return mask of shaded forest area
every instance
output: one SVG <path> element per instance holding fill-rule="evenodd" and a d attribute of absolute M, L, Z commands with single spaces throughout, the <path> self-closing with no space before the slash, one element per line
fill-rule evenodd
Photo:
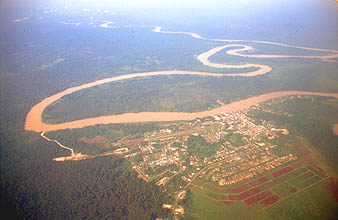
<path fill-rule="evenodd" d="M 83 142 L 79 141 L 79 139 L 84 137 L 89 138 L 93 138 L 97 136 L 105 137 L 104 143 L 111 144 L 126 136 L 133 136 L 133 138 L 142 137 L 144 136 L 144 133 L 155 130 L 159 129 L 161 123 L 131 123 L 129 124 L 117 124 L 99 125 L 86 127 L 79 129 L 69 129 L 49 132 L 46 134 L 49 138 L 58 140 L 61 143 L 72 148 L 76 152 L 80 152 L 84 154 L 88 154 L 93 155 L 102 153 L 116 149 L 122 146 L 117 146 L 103 147 L 102 144 L 90 144 Z"/>
<path fill-rule="evenodd" d="M 203 160 L 210 157 L 216 153 L 218 149 L 219 145 L 218 143 L 210 143 L 206 142 L 204 138 L 201 136 L 196 136 L 190 135 L 188 141 L 187 140 L 188 152 L 192 155 L 196 155 L 199 159 Z"/>
<path fill-rule="evenodd" d="M 195 112 L 210 109 L 219 106 L 217 100 L 228 103 L 264 93 L 276 91 L 287 90 L 321 91 L 326 92 L 337 92 L 337 88 L 336 65 L 331 63 L 324 63 L 320 61 L 295 59 L 282 59 L 274 60 L 261 59 L 253 61 L 273 67 L 272 72 L 265 75 L 254 77 L 210 77 L 188 76 L 159 76 L 126 80 L 118 82 L 110 83 L 87 89 L 68 95 L 47 107 L 43 114 L 43 121 L 50 123 L 58 123 L 91 117 L 129 112 L 143 112 L 147 111 L 162 112 Z M 325 73 L 325 77 L 318 73 Z"/>
<path fill-rule="evenodd" d="M 26 152 L 20 153 L 16 147 L 5 142 L 0 142 L 7 147 L 10 146 L 15 147 L 9 153 L 17 153 L 16 158 L 11 155 L 2 154 L 2 162 L 12 163 L 19 162 L 10 166 L 6 167 L 1 164 L 2 172 L 1 195 L 2 205 L 7 205 L 11 204 L 11 209 L 7 208 L 7 212 L 10 211 L 20 219 L 153 219 L 167 215 L 167 211 L 161 208 L 162 205 L 167 199 L 166 195 L 161 192 L 158 187 L 141 179 L 137 178 L 136 172 L 130 172 L 130 166 L 127 162 L 114 156 L 110 156 L 87 160 L 79 161 L 72 161 L 61 163 L 51 161 L 50 155 L 60 155 L 62 151 L 53 144 L 46 143 L 34 134 L 26 134 L 22 135 L 25 139 L 29 139 L 31 147 L 25 149 Z M 19 146 L 21 139 L 16 142 Z"/>
<path fill-rule="evenodd" d="M 167 212 L 160 207 L 166 199 L 165 195 L 161 193 L 157 187 L 137 178 L 135 173 L 128 171 L 130 166 L 117 157 L 107 157 L 90 160 L 61 163 L 53 162 L 51 158 L 69 155 L 67 151 L 60 149 L 57 145 L 44 141 L 38 133 L 24 131 L 24 125 L 26 114 L 33 105 L 47 96 L 56 93 L 59 89 L 97 79 L 97 70 L 93 69 L 85 71 L 83 66 L 75 64 L 76 71 L 70 74 L 71 70 L 65 71 L 65 65 L 60 69 L 53 68 L 47 71 L 39 71 L 35 69 L 27 68 L 34 57 L 26 54 L 27 59 L 18 66 L 14 60 L 1 54 L 0 69 L 0 122 L 0 176 L 1 182 L 0 187 L 1 209 L 3 215 L 9 213 L 12 219 L 140 219 L 152 219 L 165 216 Z M 13 30 L 3 34 L 8 43 L 4 51 L 12 53 L 10 49 L 23 56 L 27 51 L 22 52 L 24 45 L 16 45 L 18 48 L 11 48 L 12 44 L 18 41 L 18 37 L 12 37 Z"/>

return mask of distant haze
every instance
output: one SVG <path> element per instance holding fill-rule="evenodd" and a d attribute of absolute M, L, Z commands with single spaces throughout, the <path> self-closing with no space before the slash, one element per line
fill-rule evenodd
<path fill-rule="evenodd" d="M 213 34 L 217 37 L 236 39 L 269 40 L 281 41 L 285 43 L 297 44 L 338 49 L 338 3 L 334 0 L 238 0 L 234 1 L 220 0 L 125 0 L 43 0 L 3 0 L 0 4 L 0 18 L 2 13 L 13 13 L 8 8 L 14 7 L 17 14 L 18 8 L 23 7 L 21 14 L 25 11 L 25 6 L 48 9 L 53 8 L 59 11 L 68 10 L 64 13 L 70 13 L 74 11 L 84 10 L 83 13 L 87 13 L 89 18 L 91 12 L 102 11 L 108 11 L 113 15 L 125 15 L 133 17 L 147 25 L 161 26 L 171 29 L 186 31 L 190 31 L 206 35 Z"/>

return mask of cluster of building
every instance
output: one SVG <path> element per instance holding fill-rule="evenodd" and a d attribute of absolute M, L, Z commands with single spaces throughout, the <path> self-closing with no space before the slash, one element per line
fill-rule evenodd
<path fill-rule="evenodd" d="M 235 134 L 240 134 L 245 145 L 239 146 L 235 146 L 231 141 L 226 139 L 215 156 L 215 157 L 208 161 L 208 167 L 199 176 L 205 179 L 216 182 L 220 185 L 231 185 L 253 177 L 284 164 L 292 160 L 296 160 L 298 158 L 292 154 L 281 157 L 279 157 L 273 153 L 272 149 L 277 147 L 264 140 L 264 136 L 270 139 L 277 137 L 276 132 L 280 132 L 285 135 L 290 133 L 285 129 L 276 129 L 270 124 L 266 122 L 261 125 L 255 124 L 247 115 L 245 111 L 239 111 L 231 113 L 226 113 L 214 117 L 215 121 L 227 126 L 226 130 Z M 219 137 L 222 132 L 218 132 L 214 136 Z"/>
<path fill-rule="evenodd" d="M 180 122 L 167 125 L 158 130 L 148 132 L 142 137 L 136 138 L 129 136 L 123 138 L 115 144 L 120 147 L 113 153 L 122 156 L 132 162 L 133 168 L 138 174 L 138 176 L 146 181 L 154 181 L 155 184 L 162 187 L 177 200 L 184 199 L 186 187 L 198 177 L 208 181 L 216 182 L 220 185 L 232 185 L 242 181 L 259 175 L 266 171 L 270 170 L 297 159 L 293 154 L 286 155 L 281 157 L 274 154 L 274 149 L 276 145 L 271 144 L 269 139 L 276 138 L 278 132 L 286 136 L 289 132 L 285 129 L 276 129 L 269 123 L 256 124 L 248 115 L 244 110 L 231 113 L 226 113 L 211 117 L 184 122 Z M 195 136 L 198 135 L 209 143 L 217 143 L 217 153 L 209 157 L 202 158 L 191 152 L 187 144 L 191 135 Z M 184 217 L 184 211 L 183 207 L 170 205 L 164 205 L 164 208 L 172 209 L 175 214 Z M 172 184 L 177 188 L 168 190 L 168 185 L 173 181 L 182 181 L 177 184 Z M 237 144 L 235 140 L 239 140 Z"/>
<path fill-rule="evenodd" d="M 227 114 L 225 114 L 221 115 L 224 122 L 229 125 L 229 130 L 234 129 L 236 129 L 236 133 L 247 136 L 250 136 L 250 140 L 254 140 L 258 136 L 262 134 L 266 134 L 268 137 L 271 133 L 267 127 L 262 125 L 258 125 L 256 124 L 247 116 L 245 111 L 239 111 Z"/>
<path fill-rule="evenodd" d="M 220 185 L 231 185 L 260 174 L 265 171 L 270 170 L 297 158 L 291 154 L 284 157 L 279 157 L 274 154 L 272 150 L 275 146 L 262 139 L 261 137 L 274 138 L 276 132 L 282 131 L 282 134 L 288 134 L 287 130 L 283 129 L 275 129 L 269 124 L 257 125 L 248 117 L 246 112 L 241 111 L 230 113 L 226 113 L 203 119 L 197 119 L 193 121 L 182 123 L 173 128 L 163 128 L 159 130 L 147 133 L 140 141 L 147 142 L 145 145 L 137 144 L 137 149 L 130 151 L 124 150 L 130 154 L 125 155 L 125 158 L 132 158 L 138 156 L 142 159 L 135 160 L 135 164 L 140 177 L 149 180 L 148 169 L 152 169 L 152 176 L 160 175 L 165 169 L 169 169 L 169 165 L 176 165 L 177 171 L 172 174 L 182 173 L 181 178 L 184 182 L 191 182 L 195 174 L 203 169 L 199 176 L 208 180 L 216 182 Z M 195 155 L 189 155 L 186 143 L 190 135 L 201 135 L 208 142 L 215 142 L 223 140 L 216 154 L 209 158 L 205 158 L 201 160 Z M 244 141 L 245 145 L 237 146 L 227 137 L 237 133 Z M 170 178 L 163 176 L 157 183 L 164 186 Z M 185 172 L 186 167 L 193 167 L 189 173 Z M 192 131 L 187 133 L 184 131 Z M 156 172 L 157 169 L 161 171 Z"/>
<path fill-rule="evenodd" d="M 274 154 L 269 150 L 275 146 L 264 147 L 254 144 L 248 144 L 248 145 L 235 149 L 228 149 L 217 152 L 217 157 L 208 163 L 215 164 L 216 165 L 211 166 L 200 174 L 200 177 L 211 181 L 216 182 L 220 185 L 230 185 L 235 184 L 244 180 L 257 176 L 265 171 L 267 171 L 282 165 L 290 161 L 298 159 L 292 154 L 286 155 L 288 156 L 279 157 Z"/>
<path fill-rule="evenodd" d="M 173 123 L 162 126 L 160 129 L 151 131 L 139 136 L 126 136 L 113 143 L 102 145 L 116 148 L 103 155 L 114 154 L 125 158 L 133 164 L 133 170 L 138 173 L 138 177 L 143 179 L 147 182 L 151 181 L 160 186 L 177 200 L 181 200 L 185 197 L 186 189 L 197 177 L 217 183 L 221 186 L 228 185 L 232 185 L 254 177 L 268 171 L 286 164 L 298 158 L 292 154 L 280 156 L 274 153 L 277 146 L 271 143 L 271 139 L 277 138 L 279 134 L 288 136 L 289 132 L 287 129 L 276 129 L 270 122 L 262 121 L 258 124 L 248 116 L 248 111 L 238 111 L 230 113 L 225 113 L 218 115 L 190 121 Z M 202 157 L 195 152 L 190 150 L 187 143 L 189 140 L 190 136 L 201 136 L 207 143 L 217 143 L 214 146 L 218 148 L 216 154 L 208 157 Z M 54 158 L 55 161 L 76 160 L 88 159 L 90 156 L 79 153 L 74 153 L 73 150 L 54 141 L 65 149 L 71 150 L 71 156 L 66 157 Z M 106 142 L 106 138 L 97 136 L 91 139 L 85 138 L 81 138 L 78 140 L 89 144 L 98 144 Z M 176 205 L 168 205 L 164 204 L 162 208 L 172 209 L 176 215 L 184 216 L 184 207 Z M 274 112 L 259 105 L 254 105 L 250 110 L 260 110 L 276 114 L 283 114 L 292 117 L 290 114 L 283 112 Z M 179 184 L 174 184 L 175 189 L 168 190 L 167 183 L 173 181 L 178 179 Z M 47 141 L 53 141 L 49 139 L 41 134 Z"/>

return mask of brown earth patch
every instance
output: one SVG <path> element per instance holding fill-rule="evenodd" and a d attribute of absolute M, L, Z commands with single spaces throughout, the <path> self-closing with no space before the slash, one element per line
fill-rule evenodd
<path fill-rule="evenodd" d="M 264 176 L 262 177 L 261 177 L 257 179 L 260 183 L 264 183 L 268 181 L 270 179 L 268 179 Z"/>
<path fill-rule="evenodd" d="M 104 137 L 100 136 L 96 136 L 93 138 L 82 137 L 77 139 L 78 142 L 81 142 L 89 144 L 101 143 L 102 141 L 107 140 Z"/>
<path fill-rule="evenodd" d="M 287 173 L 295 169 L 291 168 L 293 167 L 288 166 L 287 167 L 280 169 L 270 174 L 273 175 L 271 176 L 278 177 Z"/>
<path fill-rule="evenodd" d="M 225 205 L 229 205 L 234 204 L 234 200 L 226 200 L 222 201 Z"/>
<path fill-rule="evenodd" d="M 276 195 L 273 195 L 259 202 L 260 204 L 264 204 L 266 206 L 270 205 L 278 201 L 279 201 L 280 198 Z"/>
<path fill-rule="evenodd" d="M 244 200 L 244 204 L 245 203 L 249 206 L 250 206 L 258 202 L 259 201 L 264 199 L 272 195 L 271 191 L 267 190 L 268 191 L 264 191 L 249 198 Z"/>
<path fill-rule="evenodd" d="M 104 148 L 110 148 L 111 146 L 111 144 L 107 143 L 106 143 L 101 146 Z"/>
<path fill-rule="evenodd" d="M 292 193 L 294 193 L 298 191 L 295 187 L 291 186 L 290 191 Z"/>
<path fill-rule="evenodd" d="M 333 129 L 335 134 L 338 135 L 338 123 L 336 124 L 335 124 Z"/>
<path fill-rule="evenodd" d="M 251 189 L 246 191 L 239 194 L 229 194 L 228 197 L 230 200 L 242 200 L 247 198 L 251 196 L 260 192 L 261 192 L 261 188 L 260 190 L 259 187 L 253 187 L 255 188 L 251 188 Z"/>
<path fill-rule="evenodd" d="M 266 177 L 264 176 L 257 178 L 250 182 L 249 181 L 249 185 L 254 186 L 259 185 L 268 181 L 270 180 Z"/>
<path fill-rule="evenodd" d="M 229 192 L 234 193 L 239 193 L 244 191 L 250 187 L 246 184 L 236 187 L 233 187 L 229 189 Z"/>

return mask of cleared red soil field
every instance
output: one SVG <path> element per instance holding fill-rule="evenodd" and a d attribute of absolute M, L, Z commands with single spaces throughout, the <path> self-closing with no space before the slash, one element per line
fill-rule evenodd
<path fill-rule="evenodd" d="M 258 188 L 260 187 L 255 187 L 251 189 L 246 191 L 239 194 L 229 194 L 228 197 L 230 200 L 242 200 L 247 198 L 251 196 L 260 192 L 262 191 Z"/>
<path fill-rule="evenodd" d="M 298 191 L 294 186 L 291 186 L 290 191 L 290 192 L 294 193 Z"/>
<path fill-rule="evenodd" d="M 258 178 L 257 180 L 261 183 L 263 183 L 269 180 L 268 178 L 267 180 L 267 178 L 263 176 L 263 177 Z"/>
<path fill-rule="evenodd" d="M 281 176 L 295 169 L 289 166 L 286 166 L 288 167 L 283 168 L 271 173 L 272 176 L 277 177 Z"/>
<path fill-rule="evenodd" d="M 232 200 L 225 200 L 221 202 L 227 205 L 235 204 L 234 203 L 234 201 Z"/>
<path fill-rule="evenodd" d="M 250 206 L 272 195 L 272 192 L 268 190 L 266 191 L 264 191 L 247 199 L 244 200 L 244 204 L 245 203 L 249 206 Z"/>
<path fill-rule="evenodd" d="M 105 138 L 101 136 L 96 136 L 93 138 L 82 137 L 77 139 L 78 142 L 83 142 L 89 144 L 101 143 L 101 142 L 105 140 Z"/>
<path fill-rule="evenodd" d="M 259 185 L 268 181 L 270 180 L 266 177 L 264 176 L 262 177 L 260 177 L 255 179 L 248 183 L 249 185 L 254 186 Z"/>

